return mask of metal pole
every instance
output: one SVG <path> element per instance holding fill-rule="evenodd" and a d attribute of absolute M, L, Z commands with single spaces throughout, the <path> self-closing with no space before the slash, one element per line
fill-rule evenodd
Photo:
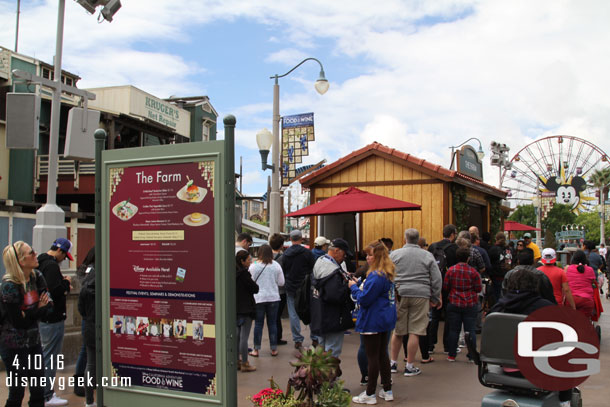
<path fill-rule="evenodd" d="M 541 197 L 541 193 L 539 185 L 540 181 L 541 180 L 537 179 L 537 202 L 536 215 L 537 213 L 536 228 L 538 229 L 536 232 L 536 243 L 540 248 L 541 246 L 541 210 L 542 204 Z"/>
<path fill-rule="evenodd" d="M 224 168 L 226 176 L 226 181 L 224 193 L 225 202 L 224 239 L 221 243 L 222 247 L 219 251 L 222 255 L 221 260 L 225 262 L 225 270 L 235 270 L 235 259 L 233 250 L 235 223 L 235 173 L 234 150 L 234 141 L 236 118 L 232 115 L 228 115 L 223 119 L 224 127 L 224 155 Z M 228 389 L 237 389 L 237 347 L 235 325 L 236 327 L 236 300 L 231 294 L 224 296 L 222 305 L 226 311 L 226 316 L 224 329 L 227 340 L 226 354 L 224 356 L 224 361 L 229 368 L 226 372 L 221 385 Z M 222 283 L 226 288 L 228 293 L 235 293 L 235 278 L 229 273 L 224 273 L 225 278 Z M 224 404 L 229 406 L 237 404 L 237 391 L 226 391 L 227 397 Z M 223 356 L 219 359 L 222 363 Z"/>
<path fill-rule="evenodd" d="M 95 142 L 95 239 L 95 280 L 96 288 L 95 305 L 97 318 L 96 319 L 96 374 L 98 378 L 103 376 L 103 372 L 102 333 L 103 321 L 101 317 L 102 313 L 102 284 L 103 280 L 102 259 L 103 254 L 102 247 L 101 195 L 102 161 L 102 152 L 104 149 L 107 135 L 104 129 L 97 129 L 94 134 Z M 98 390 L 97 395 L 97 401 L 98 405 L 103 406 L 103 396 L 104 392 Z"/>
<path fill-rule="evenodd" d="M 18 0 L 17 3 L 16 23 L 15 43 L 15 52 L 18 52 L 18 46 L 19 28 L 20 8 L 20 0 Z"/>
<path fill-rule="evenodd" d="M 65 7 L 65 0 L 58 0 L 58 16 L 56 42 L 56 53 L 54 63 L 54 81 L 56 84 L 53 94 L 51 110 L 51 115 L 49 145 L 49 160 L 47 180 L 47 197 L 46 204 L 39 209 L 36 214 L 36 225 L 33 232 L 33 245 L 35 250 L 41 252 L 48 248 L 53 241 L 59 237 L 66 237 L 67 231 L 64 223 L 65 215 L 63 210 L 56 205 L 57 174 L 58 162 L 58 147 L 60 120 L 61 98 L 62 87 L 61 86 L 61 70 L 63 35 Z"/>
<path fill-rule="evenodd" d="M 600 216 L 601 220 L 600 229 L 600 244 L 604 244 L 605 246 L 605 198 L 604 191 L 605 187 L 601 187 L 603 188 L 600 188 L 600 202 L 601 212 Z"/>
<path fill-rule="evenodd" d="M 279 124 L 280 119 L 279 108 L 279 87 L 278 78 L 276 75 L 273 91 L 273 115 L 272 132 L 273 136 L 272 151 L 272 164 L 274 167 L 272 174 L 271 193 L 269 202 L 270 206 L 270 234 L 279 233 L 281 229 L 280 186 L 280 147 Z"/>

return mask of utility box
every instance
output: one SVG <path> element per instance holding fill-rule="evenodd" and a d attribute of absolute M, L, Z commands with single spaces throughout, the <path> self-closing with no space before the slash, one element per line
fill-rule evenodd
<path fill-rule="evenodd" d="M 39 145 L 39 128 L 41 99 L 38 94 L 30 93 L 7 93 L 6 104 L 6 147 L 9 149 L 38 149 Z"/>
<path fill-rule="evenodd" d="M 69 159 L 88 161 L 94 160 L 95 156 L 95 143 L 93 133 L 99 127 L 100 115 L 100 111 L 86 109 L 86 114 L 83 108 L 74 107 L 68 112 L 68 117 L 65 146 L 64 151 L 64 158 Z"/>

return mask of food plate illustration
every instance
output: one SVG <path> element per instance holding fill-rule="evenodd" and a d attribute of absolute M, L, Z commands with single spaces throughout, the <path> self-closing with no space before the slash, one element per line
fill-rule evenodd
<path fill-rule="evenodd" d="M 129 200 L 125 200 L 120 202 L 113 207 L 112 211 L 120 220 L 127 221 L 133 217 L 138 212 L 138 207 L 129 202 Z"/>
<path fill-rule="evenodd" d="M 198 212 L 195 212 L 188 215 L 187 215 L 183 218 L 183 222 L 187 225 L 192 226 L 201 226 L 207 224 L 210 220 L 209 216 L 206 215 Z"/>
<path fill-rule="evenodd" d="M 176 194 L 178 198 L 184 201 L 194 203 L 199 203 L 203 200 L 207 193 L 207 189 L 203 188 L 193 185 L 189 185 L 187 184 L 180 189 Z"/>

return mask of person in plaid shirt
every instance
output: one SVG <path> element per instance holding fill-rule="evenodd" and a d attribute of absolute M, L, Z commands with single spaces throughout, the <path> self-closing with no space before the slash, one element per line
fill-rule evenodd
<path fill-rule="evenodd" d="M 447 322 L 449 325 L 449 338 L 448 336 L 449 347 L 447 360 L 454 362 L 456 358 L 459 334 L 463 323 L 465 332 L 470 332 L 470 336 L 476 344 L 476 319 L 479 308 L 478 295 L 482 288 L 480 274 L 476 269 L 468 265 L 471 252 L 469 248 L 458 248 L 456 254 L 457 264 L 449 268 L 444 278 L 443 289 L 449 292 L 447 310 Z"/>

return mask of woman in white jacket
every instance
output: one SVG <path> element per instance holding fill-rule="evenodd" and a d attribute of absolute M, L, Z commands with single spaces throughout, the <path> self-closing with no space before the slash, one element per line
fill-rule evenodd
<path fill-rule="evenodd" d="M 277 314 L 280 302 L 279 287 L 284 285 L 285 281 L 281 266 L 277 262 L 273 260 L 273 253 L 271 247 L 265 244 L 259 248 L 259 257 L 257 261 L 251 265 L 249 270 L 252 276 L 253 281 L 259 286 L 259 292 L 254 295 L 256 303 L 256 315 L 254 333 L 254 348 L 250 353 L 251 356 L 258 357 L 261 346 L 262 333 L 266 314 L 271 353 L 272 356 L 277 356 Z"/>

